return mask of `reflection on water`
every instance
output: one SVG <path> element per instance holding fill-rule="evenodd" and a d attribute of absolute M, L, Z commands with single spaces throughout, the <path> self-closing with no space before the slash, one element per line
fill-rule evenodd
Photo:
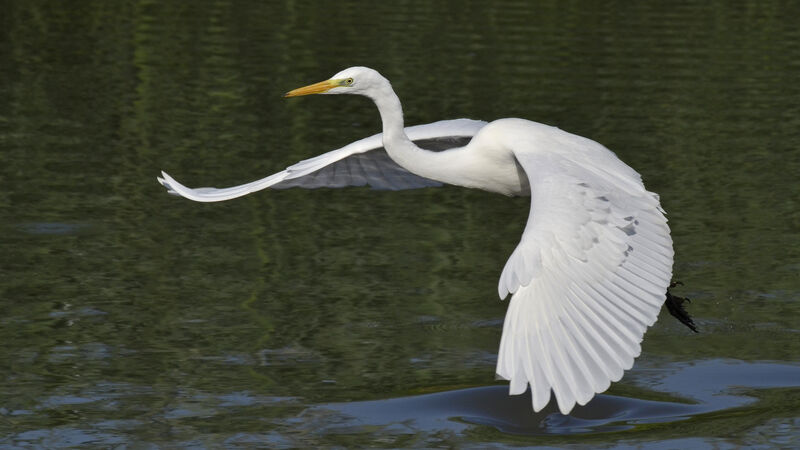
<path fill-rule="evenodd" d="M 168 446 L 387 446 L 583 445 L 590 447 L 663 442 L 662 447 L 762 445 L 798 447 L 790 431 L 798 428 L 796 364 L 800 349 L 800 267 L 799 156 L 800 40 L 798 4 L 756 1 L 728 3 L 468 2 L 376 2 L 368 8 L 348 0 L 329 8 L 303 2 L 115 2 L 45 3 L 11 0 L 0 15 L 0 231 L 0 442 L 4 445 L 52 447 L 146 443 Z M 166 196 L 154 178 L 163 168 L 191 186 L 240 184 L 378 131 L 378 115 L 367 99 L 323 97 L 286 102 L 283 92 L 355 64 L 375 67 L 391 79 L 404 104 L 409 125 L 459 117 L 489 120 L 518 115 L 601 141 L 637 169 L 668 211 L 676 248 L 675 272 L 702 333 L 693 335 L 667 316 L 649 330 L 634 369 L 602 396 L 571 416 L 527 414 L 525 397 L 509 398 L 491 382 L 506 303 L 496 301 L 496 280 L 528 217 L 528 201 L 450 187 L 402 192 L 376 192 L 365 189 L 265 192 L 222 204 L 198 204 Z"/>
<path fill-rule="evenodd" d="M 398 399 L 322 405 L 304 413 L 316 418 L 308 424 L 320 433 L 351 433 L 366 430 L 376 434 L 434 433 L 445 431 L 464 433 L 473 424 L 489 426 L 505 433 L 525 435 L 556 435 L 651 430 L 655 424 L 665 424 L 692 419 L 697 423 L 707 420 L 705 415 L 735 409 L 737 414 L 747 415 L 747 409 L 757 410 L 766 406 L 758 404 L 761 390 L 791 388 L 795 391 L 800 388 L 800 367 L 765 363 L 744 363 L 740 361 L 701 361 L 696 363 L 675 365 L 646 374 L 638 373 L 637 381 L 643 382 L 651 389 L 673 395 L 677 401 L 654 401 L 603 394 L 566 416 L 559 413 L 555 404 L 551 404 L 538 414 L 531 414 L 531 395 L 509 396 L 507 386 L 497 386 L 467 389 Z M 780 442 L 794 433 L 775 437 L 775 443 Z"/>
<path fill-rule="evenodd" d="M 774 407 L 774 396 L 796 396 L 800 390 L 800 366 L 769 363 L 749 363 L 732 360 L 712 360 L 669 365 L 658 370 L 635 371 L 636 382 L 647 387 L 649 396 L 669 395 L 673 400 L 649 400 L 603 394 L 566 416 L 559 413 L 555 403 L 532 415 L 530 395 L 509 396 L 506 386 L 470 388 L 416 396 L 369 401 L 306 405 L 300 399 L 263 396 L 246 391 L 215 395 L 189 389 L 176 391 L 172 400 L 146 419 L 99 420 L 77 427 L 66 426 L 15 433 L 0 440 L 4 444 L 61 447 L 86 444 L 117 445 L 135 442 L 131 437 L 144 433 L 155 422 L 170 427 L 184 428 L 194 439 L 178 443 L 185 445 L 208 443 L 305 446 L 330 440 L 377 439 L 388 445 L 433 445 L 471 440 L 479 444 L 494 435 L 489 430 L 499 430 L 512 443 L 516 436 L 540 436 L 542 443 L 556 443 L 561 435 L 585 440 L 624 432 L 628 443 L 649 442 L 651 433 L 671 428 L 673 436 L 687 435 L 707 427 L 736 426 L 750 415 Z M 135 398 L 157 395 L 150 387 L 108 382 L 86 387 L 78 395 L 41 397 L 32 410 L 0 409 L 0 413 L 9 420 L 35 414 L 37 410 L 80 408 L 90 404 L 99 409 L 110 411 L 135 402 Z M 217 420 L 223 421 L 253 409 L 273 412 L 262 416 L 260 431 L 240 432 L 203 427 Z M 767 435 L 746 437 L 738 443 L 746 445 L 762 444 L 785 445 L 797 441 L 794 428 L 778 427 Z M 694 438 L 694 444 L 725 443 L 725 440 Z"/>
<path fill-rule="evenodd" d="M 19 226 L 19 228 L 25 232 L 32 234 L 54 235 L 63 234 L 73 234 L 79 232 L 87 227 L 85 224 L 55 223 L 27 223 Z"/>

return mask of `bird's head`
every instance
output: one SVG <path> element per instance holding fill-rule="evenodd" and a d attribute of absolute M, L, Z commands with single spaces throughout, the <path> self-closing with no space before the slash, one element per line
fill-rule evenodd
<path fill-rule="evenodd" d="M 373 97 L 373 93 L 386 86 L 390 86 L 388 81 L 375 70 L 365 67 L 356 66 L 348 68 L 334 75 L 331 79 L 306 86 L 287 92 L 283 97 L 291 97 L 315 94 L 358 94 Z"/>

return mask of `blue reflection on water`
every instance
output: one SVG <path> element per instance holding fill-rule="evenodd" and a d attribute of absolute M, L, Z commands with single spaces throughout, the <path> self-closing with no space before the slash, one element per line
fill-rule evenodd
<path fill-rule="evenodd" d="M 261 396 L 248 392 L 210 393 L 193 390 L 178 390 L 174 399 L 147 420 L 104 420 L 85 423 L 83 427 L 60 427 L 30 430 L 0 438 L 0 445 L 29 445 L 55 448 L 82 445 L 117 445 L 131 443 L 134 436 L 156 423 L 168 427 L 186 425 L 185 420 L 227 415 L 233 409 L 256 406 L 266 408 L 300 407 L 300 413 L 292 417 L 263 418 L 266 428 L 261 432 L 226 432 L 218 430 L 198 434 L 196 443 L 213 442 L 231 445 L 265 444 L 279 446 L 297 446 L 339 435 L 413 436 L 423 440 L 433 435 L 468 436 L 473 443 L 476 435 L 467 433 L 476 427 L 488 427 L 513 435 L 544 435 L 549 436 L 617 432 L 635 429 L 643 424 L 678 422 L 725 410 L 745 408 L 759 400 L 752 395 L 755 390 L 800 386 L 800 366 L 762 362 L 754 363 L 735 360 L 709 360 L 674 364 L 663 368 L 636 370 L 629 374 L 632 382 L 648 389 L 673 395 L 677 401 L 657 401 L 600 394 L 585 406 L 575 408 L 570 415 L 561 415 L 553 403 L 539 413 L 532 413 L 530 395 L 508 396 L 507 386 L 494 386 L 463 389 L 417 396 L 371 401 L 321 404 L 304 407 L 301 399 Z M 0 408 L 0 415 L 10 418 L 35 414 L 54 406 L 92 403 L 104 408 L 117 408 L 124 398 L 152 394 L 152 388 L 123 383 L 97 383 L 77 395 L 44 397 L 34 411 L 18 411 Z M 681 442 L 703 445 L 725 445 L 725 440 L 693 438 L 664 441 L 673 444 Z M 783 439 L 781 423 L 776 423 L 771 432 L 774 439 Z M 193 445 L 189 442 L 176 443 L 170 445 Z"/>
<path fill-rule="evenodd" d="M 25 233 L 43 235 L 62 235 L 75 234 L 88 228 L 88 225 L 84 224 L 71 223 L 49 222 L 34 222 L 22 224 L 18 227 Z"/>
<path fill-rule="evenodd" d="M 418 396 L 374 401 L 326 404 L 314 408 L 309 412 L 325 419 L 317 425 L 326 433 L 349 432 L 361 427 L 382 427 L 393 429 L 400 427 L 413 432 L 432 432 L 446 430 L 453 432 L 462 432 L 472 424 L 491 426 L 502 432 L 517 434 L 566 434 L 619 431 L 631 429 L 640 424 L 681 421 L 702 414 L 743 406 L 757 400 L 740 392 L 749 390 L 800 386 L 800 367 L 769 363 L 750 363 L 732 360 L 709 360 L 675 365 L 669 368 L 638 375 L 642 384 L 653 390 L 672 394 L 686 399 L 686 403 L 645 400 L 608 395 L 599 395 L 585 406 L 577 407 L 567 416 L 560 414 L 553 402 L 540 412 L 532 415 L 530 395 L 509 396 L 507 386 L 493 386 L 458 390 Z"/>

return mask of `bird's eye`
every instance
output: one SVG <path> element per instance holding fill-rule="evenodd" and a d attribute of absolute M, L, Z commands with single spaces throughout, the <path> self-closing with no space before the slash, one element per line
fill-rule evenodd
<path fill-rule="evenodd" d="M 345 80 L 345 84 L 348 85 L 352 85 L 353 81 L 353 79 L 352 78 L 348 78 Z"/>

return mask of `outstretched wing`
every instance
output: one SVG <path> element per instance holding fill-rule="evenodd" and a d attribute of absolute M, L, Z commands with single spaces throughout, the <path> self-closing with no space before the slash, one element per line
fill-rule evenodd
<path fill-rule="evenodd" d="M 522 394 L 530 384 L 534 411 L 540 411 L 549 401 L 552 388 L 562 413 L 567 414 L 577 403 L 582 405 L 620 379 L 641 351 L 640 343 L 647 328 L 655 322 L 671 278 L 673 254 L 670 232 L 656 195 L 645 190 L 637 174 L 599 144 L 586 140 L 597 147 L 596 151 L 613 157 L 612 168 L 581 161 L 581 155 L 555 152 L 515 152 L 515 156 L 528 175 L 531 188 L 531 211 L 521 241 L 509 259 L 501 275 L 499 290 L 501 298 L 513 293 L 505 320 L 496 373 L 510 382 L 510 394 Z"/>
<path fill-rule="evenodd" d="M 441 183 L 412 174 L 394 162 L 382 147 L 382 134 L 376 134 L 343 147 L 297 163 L 280 172 L 247 184 L 226 188 L 200 188 L 192 189 L 182 185 L 163 171 L 158 181 L 167 188 L 169 192 L 193 200 L 203 202 L 212 202 L 232 199 L 267 188 L 280 189 L 295 187 L 308 188 L 358 186 L 369 185 L 377 189 L 398 190 L 437 186 Z M 466 119 L 456 119 L 405 128 L 408 137 L 422 147 L 432 150 L 441 150 L 465 145 L 487 122 Z"/>

